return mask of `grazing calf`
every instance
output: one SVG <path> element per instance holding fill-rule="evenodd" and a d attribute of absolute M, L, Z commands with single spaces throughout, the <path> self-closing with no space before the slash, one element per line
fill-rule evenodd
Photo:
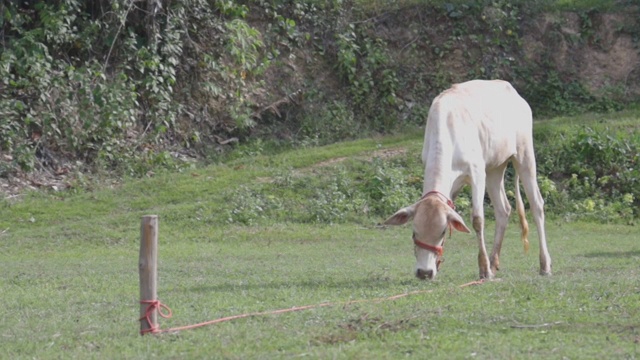
<path fill-rule="evenodd" d="M 434 99 L 429 112 L 426 126 L 422 157 L 425 168 L 423 194 L 422 198 L 414 204 L 401 209 L 384 222 L 390 225 L 401 225 L 413 218 L 413 237 L 417 262 L 416 276 L 422 279 L 435 277 L 439 266 L 442 247 L 447 231 L 454 229 L 465 232 L 471 232 L 454 209 L 453 201 L 464 185 L 469 184 L 472 189 L 472 226 L 476 233 L 479 248 L 478 261 L 480 279 L 491 278 L 499 268 L 499 259 L 501 247 L 511 209 L 504 187 L 504 173 L 509 162 L 513 162 L 516 172 L 516 205 L 521 223 L 522 239 L 526 251 L 528 229 L 519 188 L 519 178 L 522 180 L 538 232 L 539 246 L 540 274 L 547 275 L 551 273 L 551 260 L 547 247 L 544 222 L 543 200 L 538 187 L 536 177 L 536 166 L 532 136 L 532 112 L 527 103 L 508 82 L 497 80 L 475 80 L 454 85 Z M 490 259 L 487 253 L 485 243 L 483 201 L 486 189 L 495 211 L 496 227 L 493 248 Z"/>

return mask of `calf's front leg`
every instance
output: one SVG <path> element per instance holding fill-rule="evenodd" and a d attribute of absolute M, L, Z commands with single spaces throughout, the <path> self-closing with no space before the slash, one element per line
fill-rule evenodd
<path fill-rule="evenodd" d="M 477 237 L 479 250 L 478 257 L 479 275 L 480 279 L 489 279 L 493 278 L 493 273 L 491 272 L 489 259 L 486 248 L 484 233 L 484 214 L 483 201 L 485 186 L 483 177 L 482 179 L 478 179 L 474 182 L 476 186 L 472 187 L 472 224 Z"/>

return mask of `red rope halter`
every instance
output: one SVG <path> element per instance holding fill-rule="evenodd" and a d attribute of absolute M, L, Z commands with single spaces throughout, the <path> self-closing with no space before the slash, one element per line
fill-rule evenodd
<path fill-rule="evenodd" d="M 415 245 L 423 249 L 430 251 L 434 253 L 440 258 L 443 254 L 443 250 L 444 252 L 443 246 L 436 246 L 428 244 L 421 242 L 415 238 L 414 234 L 413 240 Z"/>
<path fill-rule="evenodd" d="M 425 243 L 420 241 L 416 239 L 414 233 L 413 240 L 414 244 L 419 247 L 428 251 L 435 253 L 437 257 L 436 264 L 436 268 L 439 270 L 441 264 L 444 260 L 443 257 L 444 247 L 443 249 L 444 239 L 442 245 L 443 246 L 436 246 Z M 442 193 L 438 191 L 433 190 L 428 192 L 421 197 L 420 200 L 424 199 L 430 195 L 437 195 L 444 199 L 448 206 L 455 210 L 455 205 L 452 200 Z M 449 236 L 451 237 L 452 230 L 452 226 L 449 224 Z"/>

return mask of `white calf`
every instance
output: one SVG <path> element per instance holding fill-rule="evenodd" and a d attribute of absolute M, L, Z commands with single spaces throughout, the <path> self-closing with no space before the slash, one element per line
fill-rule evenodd
<path fill-rule="evenodd" d="M 511 208 L 504 189 L 504 173 L 509 162 L 513 162 L 516 172 L 516 203 L 521 223 L 523 241 L 526 249 L 528 228 L 520 195 L 518 177 L 522 180 L 538 232 L 540 249 L 540 274 L 547 275 L 551 273 L 551 261 L 547 246 L 544 225 L 544 202 L 536 182 L 536 166 L 532 136 L 532 112 L 527 103 L 508 82 L 497 80 L 475 80 L 454 85 L 434 99 L 427 120 L 422 157 L 425 166 L 423 196 L 417 203 L 402 209 L 386 220 L 384 224 L 401 225 L 413 218 L 413 236 L 417 263 L 416 276 L 422 279 L 436 277 L 445 234 L 453 228 L 465 232 L 470 232 L 461 217 L 456 213 L 452 201 L 466 183 L 472 186 L 472 224 L 477 236 L 479 248 L 478 262 L 480 278 L 491 278 L 499 268 L 499 255 Z M 483 201 L 486 189 L 495 210 L 496 228 L 493 248 L 490 261 L 485 246 Z"/>

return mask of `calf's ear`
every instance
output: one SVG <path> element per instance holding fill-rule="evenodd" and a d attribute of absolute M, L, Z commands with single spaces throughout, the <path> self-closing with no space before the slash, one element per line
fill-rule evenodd
<path fill-rule="evenodd" d="M 401 225 L 406 223 L 414 217 L 415 213 L 415 204 L 401 209 L 394 214 L 392 216 L 385 220 L 384 225 Z"/>
<path fill-rule="evenodd" d="M 447 215 L 447 220 L 450 225 L 451 226 L 455 229 L 462 232 L 470 233 L 469 229 L 465 224 L 463 220 L 459 214 L 452 210 L 450 210 Z"/>

